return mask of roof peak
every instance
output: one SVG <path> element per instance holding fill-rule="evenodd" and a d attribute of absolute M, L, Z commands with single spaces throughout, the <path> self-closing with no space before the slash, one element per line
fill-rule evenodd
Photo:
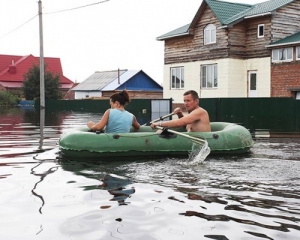
<path fill-rule="evenodd" d="M 116 69 L 118 70 L 113 70 L 99 71 L 95 71 L 95 73 L 102 73 L 111 72 L 124 71 L 128 71 L 128 69 Z"/>

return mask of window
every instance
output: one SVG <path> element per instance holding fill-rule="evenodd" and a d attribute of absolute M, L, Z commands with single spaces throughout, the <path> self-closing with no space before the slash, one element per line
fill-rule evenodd
<path fill-rule="evenodd" d="M 257 37 L 260 38 L 264 37 L 264 24 L 259 24 L 257 30 Z"/>
<path fill-rule="evenodd" d="M 208 44 L 216 43 L 216 29 L 215 25 L 211 24 L 208 24 L 204 29 L 204 43 L 205 45 Z"/>
<path fill-rule="evenodd" d="M 215 65 L 202 65 L 201 68 L 201 84 L 202 88 L 216 88 L 218 87 L 217 70 L 217 64 L 213 64 Z"/>
<path fill-rule="evenodd" d="M 175 68 L 171 68 L 171 89 L 180 89 L 184 88 L 184 68 L 182 67 L 177 67 Z"/>
<path fill-rule="evenodd" d="M 292 61 L 293 59 L 293 48 L 283 48 L 281 49 L 276 49 L 272 50 L 272 62 L 277 62 L 288 61 Z"/>
<path fill-rule="evenodd" d="M 297 47 L 296 48 L 296 60 L 300 60 L 300 46 L 299 46 Z"/>

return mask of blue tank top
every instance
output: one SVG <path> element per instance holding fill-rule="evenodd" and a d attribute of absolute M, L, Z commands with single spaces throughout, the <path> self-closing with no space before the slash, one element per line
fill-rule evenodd
<path fill-rule="evenodd" d="M 127 111 L 126 110 L 122 111 L 118 109 L 110 109 L 109 115 L 108 122 L 106 126 L 105 131 L 107 133 L 126 133 L 130 132 L 130 129 L 133 123 L 133 114 Z"/>

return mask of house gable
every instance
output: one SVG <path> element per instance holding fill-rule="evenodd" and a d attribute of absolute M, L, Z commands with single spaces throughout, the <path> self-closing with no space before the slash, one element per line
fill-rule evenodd
<path fill-rule="evenodd" d="M 203 16 L 207 10 L 207 7 L 209 7 L 217 19 L 218 19 L 220 27 L 223 26 L 227 19 L 240 13 L 251 8 L 253 6 L 248 4 L 233 3 L 220 1 L 210 0 L 204 0 L 200 6 L 198 10 L 191 23 L 167 33 L 157 37 L 157 40 L 165 40 L 171 38 L 187 35 L 192 35 L 194 34 L 194 30 L 196 26 L 201 19 L 203 19 Z"/>
<path fill-rule="evenodd" d="M 195 24 L 193 31 L 194 35 L 189 35 L 173 38 L 165 39 L 165 56 L 164 60 L 165 64 L 181 63 L 220 58 L 227 58 L 229 54 L 228 41 L 228 30 L 226 29 L 220 28 L 221 26 L 220 22 L 210 7 L 206 4 L 202 4 L 203 10 L 202 14 L 199 18 L 197 24 Z M 209 44 L 204 45 L 204 35 L 203 33 L 204 29 L 208 24 L 212 24 L 217 27 L 216 35 L 217 43 Z"/>
<path fill-rule="evenodd" d="M 297 0 L 293 1 L 289 1 L 292 2 L 280 8 L 275 11 L 277 12 L 272 15 L 272 23 L 271 27 L 272 31 L 272 37 L 270 43 L 275 42 L 294 34 L 295 33 L 300 31 L 300 0 Z"/>
<path fill-rule="evenodd" d="M 208 5 L 219 21 L 222 28 L 232 27 L 236 24 L 242 21 L 247 19 L 271 15 L 283 8 L 289 5 L 293 10 L 294 8 L 294 13 L 299 12 L 297 5 L 297 0 L 272 0 L 260 3 L 254 5 L 237 3 L 227 2 L 215 0 L 204 0 L 200 6 L 191 23 L 167 33 L 157 37 L 157 40 L 164 40 L 176 37 L 187 35 L 193 35 L 195 27 L 202 17 Z M 281 24 L 283 22 L 278 22 Z"/>
<path fill-rule="evenodd" d="M 116 90 L 124 90 L 122 89 L 130 90 L 134 90 L 153 91 L 161 91 L 163 90 L 162 86 L 161 86 L 146 74 L 141 70 L 127 81 L 118 87 Z"/>
<path fill-rule="evenodd" d="M 191 26 L 191 28 L 193 28 L 195 24 L 199 21 L 199 19 L 203 13 L 205 8 L 206 8 L 205 3 L 206 3 L 213 12 L 218 19 L 220 23 L 221 26 L 225 25 L 230 17 L 235 16 L 252 8 L 253 5 L 237 3 L 227 2 L 212 0 L 205 0 L 200 7 L 200 10 L 198 15 L 197 13 L 193 20 Z"/>
<path fill-rule="evenodd" d="M 24 74 L 27 73 L 30 68 L 34 65 L 39 66 L 39 57 L 34 57 L 33 55 L 23 56 L 0 55 L 0 82 L 9 88 L 21 88 L 24 80 Z M 45 57 L 44 60 L 46 67 L 46 71 L 51 72 L 56 75 L 56 74 L 60 75 L 61 89 L 69 89 L 73 85 L 72 81 L 64 76 L 63 73 L 60 60 L 59 58 L 51 58 Z"/>

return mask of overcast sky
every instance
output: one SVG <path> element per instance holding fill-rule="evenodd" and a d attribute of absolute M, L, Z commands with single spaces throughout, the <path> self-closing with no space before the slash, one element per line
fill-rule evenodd
<path fill-rule="evenodd" d="M 75 82 L 81 82 L 97 71 L 104 71 L 121 69 L 142 70 L 160 84 L 163 82 L 164 42 L 155 40 L 157 37 L 191 22 L 201 4 L 202 0 L 79 0 L 42 0 L 43 12 L 43 36 L 44 56 L 60 58 L 65 76 Z M 40 53 L 38 6 L 38 0 L 0 0 L 0 54 L 15 55 L 27 55 L 31 54 L 38 57 Z M 241 2 L 253 4 L 264 0 L 232 0 L 232 2 Z"/>

